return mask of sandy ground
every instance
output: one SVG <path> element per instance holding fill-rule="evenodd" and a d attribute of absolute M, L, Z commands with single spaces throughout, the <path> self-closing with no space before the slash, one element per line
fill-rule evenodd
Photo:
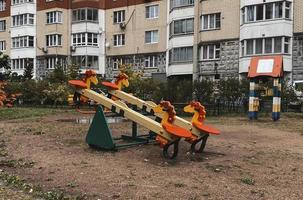
<path fill-rule="evenodd" d="M 0 122 L 1 138 L 5 144 L 5 150 L 8 156 L 1 156 L 0 170 L 23 177 L 27 182 L 40 185 L 45 191 L 55 189 L 74 195 L 86 194 L 89 199 L 276 199 L 303 199 L 303 119 L 291 118 L 285 118 L 275 124 L 266 118 L 262 123 L 256 122 L 250 122 L 245 118 L 215 118 L 208 121 L 223 133 L 219 136 L 210 136 L 204 153 L 192 155 L 187 154 L 190 145 L 182 140 L 180 144 L 179 154 L 176 161 L 167 161 L 162 156 L 162 150 L 156 145 L 144 145 L 112 152 L 95 151 L 85 144 L 85 138 L 89 125 L 70 122 L 60 122 L 63 120 L 72 121 L 80 117 L 89 117 L 72 114 L 62 114 L 36 118 L 4 121 Z M 130 121 L 117 124 L 110 124 L 113 135 L 130 132 L 131 125 Z M 15 165 L 5 165 L 3 161 L 15 161 Z M 140 132 L 147 132 L 147 130 L 140 128 Z"/>

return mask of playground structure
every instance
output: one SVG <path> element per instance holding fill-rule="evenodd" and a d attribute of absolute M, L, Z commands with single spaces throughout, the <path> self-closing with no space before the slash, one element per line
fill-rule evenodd
<path fill-rule="evenodd" d="M 14 100 L 15 102 L 17 98 L 17 97 L 21 96 L 21 93 L 17 93 L 8 95 L 4 90 L 6 85 L 7 85 L 7 83 L 3 81 L 1 81 L 0 84 L 0 108 L 5 106 L 9 108 L 13 107 Z"/>
<path fill-rule="evenodd" d="M 281 90 L 282 86 L 281 84 L 281 80 L 283 76 L 283 56 L 267 56 L 265 57 L 258 57 L 252 58 L 248 75 L 250 79 L 249 107 L 249 119 L 253 120 L 258 118 L 258 112 L 260 107 L 258 90 L 259 90 L 259 83 L 261 79 L 273 79 L 273 87 L 272 92 L 273 96 L 272 113 L 272 118 L 274 122 L 280 119 L 281 105 Z"/>
<path fill-rule="evenodd" d="M 180 139 L 184 139 L 191 144 L 191 152 L 195 152 L 199 153 L 203 151 L 209 134 L 219 134 L 219 131 L 211 127 L 204 125 L 203 122 L 206 113 L 204 108 L 199 102 L 193 102 L 185 108 L 185 112 L 195 113 L 191 123 L 177 116 L 173 106 L 167 101 L 163 101 L 158 105 L 150 101 L 144 101 L 130 94 L 124 92 L 120 89 L 129 85 L 128 78 L 126 74 L 120 74 L 117 78 L 114 83 L 108 82 L 101 82 L 108 89 L 108 95 L 100 94 L 90 89 L 91 83 L 96 84 L 98 83 L 95 73 L 89 70 L 86 74 L 86 79 L 82 80 L 70 80 L 69 84 L 75 87 L 77 95 L 95 101 L 99 105 L 87 135 L 86 140 L 89 146 L 102 149 L 113 150 L 124 147 L 153 142 L 158 142 L 163 149 L 163 157 L 172 159 L 176 157 L 178 153 L 178 147 Z M 126 118 L 133 122 L 132 129 L 132 136 L 127 136 L 123 135 L 118 138 L 113 138 L 106 121 L 103 109 L 100 105 L 104 106 L 105 108 Z M 137 125 L 138 124 L 150 130 L 150 133 L 146 135 L 137 135 Z M 138 112 L 139 108 L 142 111 L 156 116 L 156 119 L 154 120 Z M 131 143 L 118 144 L 117 140 L 131 140 Z M 173 150 L 171 153 L 167 150 L 173 145 Z M 197 151 L 196 147 L 201 141 L 201 145 Z M 130 104 L 132 108 L 128 107 L 124 102 Z"/>

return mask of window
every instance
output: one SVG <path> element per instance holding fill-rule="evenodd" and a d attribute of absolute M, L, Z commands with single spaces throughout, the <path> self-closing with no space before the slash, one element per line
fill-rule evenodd
<path fill-rule="evenodd" d="M 81 68 L 79 69 L 97 69 L 99 68 L 98 63 L 98 56 L 84 55 L 80 55 L 82 56 L 73 56 L 72 59 L 72 63 L 75 64 Z"/>
<path fill-rule="evenodd" d="M 280 1 L 278 2 L 261 4 L 248 6 L 244 7 L 241 9 L 242 17 L 242 23 L 258 21 L 267 20 L 277 19 L 281 19 L 285 18 L 288 19 L 290 18 L 291 6 L 291 2 L 287 1 Z"/>
<path fill-rule="evenodd" d="M 220 28 L 221 24 L 220 18 L 221 14 L 219 13 L 214 14 L 202 15 L 201 18 L 202 25 L 201 26 L 201 30 L 207 30 L 216 29 Z"/>
<path fill-rule="evenodd" d="M 62 23 L 62 12 L 60 11 L 53 11 L 51 12 L 47 12 L 46 15 L 46 20 L 47 18 L 46 23 L 49 24 L 58 23 Z"/>
<path fill-rule="evenodd" d="M 14 5 L 26 3 L 32 3 L 35 1 L 33 0 L 12 0 L 12 5 Z"/>
<path fill-rule="evenodd" d="M 273 50 L 272 45 L 272 38 L 266 38 L 265 41 L 265 53 L 272 53 L 272 48 Z"/>
<path fill-rule="evenodd" d="M 21 70 L 25 68 L 26 66 L 31 64 L 32 66 L 34 62 L 34 59 L 32 58 L 22 58 L 20 59 L 11 59 L 11 63 L 13 71 L 14 70 Z"/>
<path fill-rule="evenodd" d="M 52 34 L 50 35 L 46 35 L 46 46 L 48 47 L 57 46 L 61 46 L 62 44 L 62 35 L 56 34 Z"/>
<path fill-rule="evenodd" d="M 12 16 L 12 26 L 14 27 L 26 25 L 33 25 L 34 23 L 34 14 L 32 14 L 26 13 L 28 14 L 24 14 Z"/>
<path fill-rule="evenodd" d="M 34 37 L 32 36 L 22 36 L 20 37 L 13 37 L 12 40 L 12 48 L 21 48 L 30 47 L 34 47 Z"/>
<path fill-rule="evenodd" d="M 145 43 L 148 44 L 154 43 L 158 43 L 159 38 L 158 34 L 158 30 L 155 30 L 151 31 L 146 31 L 145 34 Z"/>
<path fill-rule="evenodd" d="M 46 68 L 49 69 L 55 69 L 57 65 L 58 66 L 62 66 L 64 65 L 64 61 L 63 58 L 53 57 L 47 57 L 46 60 Z"/>
<path fill-rule="evenodd" d="M 123 65 L 123 63 L 124 63 L 122 58 L 113 58 L 113 68 L 114 70 L 118 70 L 121 65 Z"/>
<path fill-rule="evenodd" d="M 253 46 L 254 40 L 250 39 L 251 40 L 247 40 L 246 43 L 247 47 L 246 48 L 246 55 L 252 55 L 253 53 L 253 49 L 254 47 Z"/>
<path fill-rule="evenodd" d="M 194 4 L 194 0 L 170 0 L 170 9 L 172 9 L 180 7 L 189 6 L 193 6 Z"/>
<path fill-rule="evenodd" d="M 290 8 L 291 3 L 289 2 L 285 2 L 285 18 L 289 19 L 290 17 L 290 12 L 291 6 Z"/>
<path fill-rule="evenodd" d="M 255 6 L 248 6 L 247 9 L 247 21 L 250 22 L 251 22 L 255 20 Z"/>
<path fill-rule="evenodd" d="M 169 62 L 170 64 L 175 63 L 192 62 L 193 60 L 193 47 L 180 47 L 178 48 L 174 48 L 169 51 Z"/>
<path fill-rule="evenodd" d="M 151 6 L 147 6 L 146 9 L 146 18 L 149 19 L 158 18 L 159 12 L 159 6 L 157 5 L 153 5 Z"/>
<path fill-rule="evenodd" d="M 125 21 L 125 10 L 120 10 L 122 11 L 114 11 L 114 23 L 120 23 Z"/>
<path fill-rule="evenodd" d="M 260 5 L 257 5 L 256 8 L 256 19 L 257 21 L 265 19 L 264 18 L 264 7 L 261 3 Z"/>
<path fill-rule="evenodd" d="M 289 48 L 290 42 L 289 44 L 290 38 L 286 37 L 284 37 L 284 53 L 289 53 Z"/>
<path fill-rule="evenodd" d="M 185 19 L 173 21 L 170 25 L 170 36 L 175 35 L 186 34 L 190 34 L 194 32 L 194 19 L 192 18 L 188 18 L 190 19 Z"/>
<path fill-rule="evenodd" d="M 5 31 L 6 29 L 6 21 L 5 20 L 1 20 L 0 23 L 0 31 Z"/>
<path fill-rule="evenodd" d="M 255 41 L 256 45 L 255 43 L 256 47 L 255 46 L 256 50 L 255 54 L 262 54 L 263 52 L 263 39 L 256 39 Z"/>
<path fill-rule="evenodd" d="M 72 35 L 72 44 L 75 46 L 98 46 L 98 34 L 96 33 L 77 33 Z"/>
<path fill-rule="evenodd" d="M 281 53 L 282 51 L 282 37 L 278 37 L 274 38 L 274 53 Z"/>
<path fill-rule="evenodd" d="M 73 10 L 72 15 L 72 22 L 91 21 L 89 22 L 98 22 L 98 9 L 90 8 L 81 8 L 83 9 L 79 9 Z"/>
<path fill-rule="evenodd" d="M 114 40 L 113 38 L 114 42 L 114 46 L 121 46 L 125 45 L 125 34 L 118 34 L 113 36 Z"/>
<path fill-rule="evenodd" d="M 276 18 L 282 18 L 283 12 L 283 2 L 278 2 L 274 3 L 274 8 L 275 10 L 274 9 L 275 17 Z"/>
<path fill-rule="evenodd" d="M 154 56 L 146 56 L 145 58 L 144 67 L 147 68 L 153 68 L 157 67 L 158 63 L 157 65 L 158 60 L 157 56 L 153 55 Z"/>
<path fill-rule="evenodd" d="M 0 0 L 0 11 L 4 11 L 5 10 L 6 6 L 5 0 Z"/>
<path fill-rule="evenodd" d="M 5 51 L 6 49 L 6 41 L 0 41 L 0 51 Z"/>
<path fill-rule="evenodd" d="M 220 44 L 209 44 L 207 45 L 202 45 L 200 49 L 200 60 L 215 60 L 220 58 Z"/>
<path fill-rule="evenodd" d="M 272 19 L 273 17 L 273 4 L 271 3 L 267 4 L 265 6 L 265 19 Z"/>
<path fill-rule="evenodd" d="M 259 38 L 255 39 L 243 40 L 241 42 L 241 48 L 242 56 L 258 55 L 263 54 L 274 54 L 289 53 L 290 46 L 290 37 L 275 37 L 273 38 Z"/>

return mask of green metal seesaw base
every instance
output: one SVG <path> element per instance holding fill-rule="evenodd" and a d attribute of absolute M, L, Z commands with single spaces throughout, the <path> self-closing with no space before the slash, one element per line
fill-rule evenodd
<path fill-rule="evenodd" d="M 137 134 L 137 124 L 133 121 L 132 128 L 132 134 L 131 136 L 125 135 L 121 135 L 121 137 L 114 138 L 112 135 L 105 117 L 103 110 L 101 106 L 98 106 L 97 110 L 94 117 L 89 129 L 88 133 L 86 137 L 86 142 L 90 147 L 102 150 L 117 150 L 121 148 L 127 148 L 125 147 L 135 146 L 143 144 L 154 143 L 154 139 L 152 134 L 140 135 Z M 124 143 L 117 143 L 120 141 L 127 141 L 127 143 L 123 142 Z"/>

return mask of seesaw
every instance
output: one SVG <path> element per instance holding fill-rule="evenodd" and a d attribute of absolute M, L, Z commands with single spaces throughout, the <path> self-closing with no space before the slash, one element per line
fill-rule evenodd
<path fill-rule="evenodd" d="M 117 113 L 126 118 L 148 129 L 156 134 L 156 142 L 158 142 L 163 149 L 163 153 L 164 157 L 172 159 L 176 157 L 178 153 L 178 147 L 180 139 L 183 138 L 188 139 L 192 137 L 191 132 L 181 127 L 172 124 L 170 118 L 172 113 L 175 113 L 174 108 L 167 101 L 164 106 L 164 104 L 160 104 L 158 110 L 163 114 L 169 116 L 163 123 L 159 123 L 150 118 L 139 113 L 135 111 L 130 108 L 124 103 L 119 100 L 114 100 L 96 92 L 90 89 L 90 83 L 99 84 L 95 74 L 92 70 L 90 73 L 87 73 L 86 82 L 82 80 L 70 80 L 69 84 L 75 87 L 77 93 L 85 97 L 94 101 L 115 113 Z M 101 106 L 99 106 L 93 120 L 86 137 L 86 142 L 92 147 L 108 150 L 114 150 L 121 147 L 125 147 L 125 144 L 118 144 L 116 140 L 112 136 L 111 132 L 106 121 L 103 110 Z M 148 139 L 144 141 L 139 141 L 133 144 L 148 143 Z M 168 148 L 173 146 L 172 154 L 168 153 Z M 171 109 L 166 112 L 161 107 L 166 108 L 171 107 Z M 133 145 L 131 144 L 126 144 L 126 146 Z M 138 135 L 137 138 L 141 138 Z M 154 111 L 157 112 L 157 109 Z"/>
<path fill-rule="evenodd" d="M 186 112 L 195 114 L 190 122 L 180 117 L 176 116 L 171 123 L 179 127 L 181 127 L 191 132 L 192 136 L 190 138 L 186 138 L 186 141 L 190 143 L 191 145 L 190 151 L 193 153 L 202 153 L 205 147 L 209 134 L 219 135 L 220 131 L 210 126 L 208 126 L 203 123 L 205 119 L 206 112 L 204 107 L 198 102 L 194 101 L 184 108 L 185 113 Z M 157 116 L 156 121 L 161 122 L 161 119 L 165 119 L 165 114 L 162 112 L 154 112 L 157 106 L 158 105 L 151 101 L 145 101 L 136 97 L 131 94 L 122 91 L 122 87 L 128 87 L 129 85 L 128 77 L 126 74 L 122 73 L 117 76 L 115 81 L 113 83 L 109 82 L 101 82 L 108 89 L 108 93 L 110 94 L 112 99 L 120 99 L 126 102 L 135 106 L 135 110 L 139 109 L 143 111 L 151 114 Z M 201 146 L 197 148 L 198 144 Z"/>

